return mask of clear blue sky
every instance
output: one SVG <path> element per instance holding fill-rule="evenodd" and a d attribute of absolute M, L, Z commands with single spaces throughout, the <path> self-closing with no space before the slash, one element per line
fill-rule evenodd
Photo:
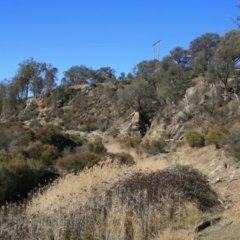
<path fill-rule="evenodd" d="M 153 58 L 152 44 L 161 39 L 160 59 L 168 54 L 170 50 L 177 46 L 188 48 L 189 42 L 207 32 L 213 32 L 222 35 L 228 30 L 235 27 L 231 19 L 240 14 L 240 10 L 236 7 L 239 0 L 128 0 L 98 0 L 57 0 L 2 0 L 0 6 L 0 80 L 13 77 L 18 67 L 19 63 L 31 57 L 35 60 L 53 64 L 59 71 L 58 75 L 59 81 L 63 76 L 63 72 L 74 65 L 85 65 L 94 69 L 109 66 L 115 69 L 117 78 L 123 72 L 131 72 L 133 66 L 144 60 L 149 60 Z"/>

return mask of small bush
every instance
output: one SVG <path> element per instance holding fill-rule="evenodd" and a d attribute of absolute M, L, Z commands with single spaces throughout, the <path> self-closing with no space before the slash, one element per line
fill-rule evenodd
<path fill-rule="evenodd" d="M 28 145 L 23 152 L 23 153 L 26 158 L 33 159 L 42 163 L 43 166 L 46 166 L 53 165 L 54 160 L 55 160 L 58 158 L 59 154 L 58 149 L 52 145 L 46 144 L 41 143 L 40 141 L 35 141 L 37 142 L 33 142 Z"/>
<path fill-rule="evenodd" d="M 35 140 L 35 135 L 33 131 L 31 130 L 28 130 L 24 131 L 20 137 L 18 139 L 16 145 L 21 146 L 26 146 L 31 142 Z"/>
<path fill-rule="evenodd" d="M 95 153 L 99 153 L 106 152 L 107 150 L 102 142 L 102 139 L 99 137 L 95 139 L 94 142 L 90 143 L 89 146 L 90 151 Z"/>
<path fill-rule="evenodd" d="M 123 145 L 128 148 L 138 148 L 141 141 L 141 138 L 138 136 L 134 137 L 131 137 L 126 140 Z"/>
<path fill-rule="evenodd" d="M 99 156 L 94 153 L 87 151 L 83 152 L 81 152 L 69 155 L 63 158 L 57 160 L 56 165 L 59 169 L 65 171 L 65 172 L 69 172 L 73 171 L 76 173 L 81 170 L 82 170 L 86 167 L 90 168 L 91 167 L 98 163 L 101 159 Z"/>
<path fill-rule="evenodd" d="M 40 164 L 36 161 L 28 160 L 22 154 L 18 154 L 4 162 L 0 162 L 0 183 L 1 181 L 0 190 L 0 202 L 8 200 L 15 198 L 18 194 L 22 196 L 26 196 L 28 191 L 32 190 L 38 186 L 38 184 L 43 184 L 51 178 L 53 178 L 54 174 L 51 174 L 47 169 L 43 169 Z"/>
<path fill-rule="evenodd" d="M 146 152 L 149 154 L 155 155 L 162 152 L 165 152 L 164 148 L 166 147 L 166 143 L 165 141 L 161 139 L 162 140 L 151 140 L 153 141 L 145 140 L 141 145 L 141 146 L 144 150 Z"/>
<path fill-rule="evenodd" d="M 73 148 L 77 146 L 77 145 L 68 135 L 64 133 L 58 128 L 54 126 L 48 125 L 46 127 L 40 128 L 36 131 L 35 138 L 40 141 L 44 144 L 49 144 L 54 146 L 58 148 L 58 151 L 63 151 L 64 148 L 67 147 Z"/>
<path fill-rule="evenodd" d="M 86 139 L 81 137 L 74 134 L 69 134 L 68 137 L 77 144 L 78 148 L 79 147 L 87 143 L 89 141 Z"/>
<path fill-rule="evenodd" d="M 205 145 L 211 145 L 211 144 L 215 145 L 218 149 L 223 147 L 225 140 L 226 142 L 224 135 L 225 129 L 223 128 L 215 128 L 217 129 L 213 129 L 208 132 L 205 138 Z"/>
<path fill-rule="evenodd" d="M 194 129 L 187 131 L 185 135 L 185 138 L 188 144 L 192 147 L 203 147 L 204 145 L 204 143 L 205 139 L 203 134 Z"/>
<path fill-rule="evenodd" d="M 131 165 L 130 166 L 134 164 L 135 164 L 134 158 L 129 154 L 127 153 L 121 152 L 123 153 L 120 153 L 116 154 L 115 158 L 118 160 L 121 165 L 123 164 L 127 165 Z"/>
<path fill-rule="evenodd" d="M 17 140 L 22 134 L 23 130 L 22 126 L 16 123 L 12 124 L 14 125 L 8 124 L 0 124 L 0 149 L 4 149 L 10 151 L 11 149 L 15 144 Z"/>
<path fill-rule="evenodd" d="M 223 146 L 222 146 L 225 152 L 228 157 L 232 157 L 236 160 L 234 161 L 239 161 L 240 159 L 240 131 L 239 120 L 238 120 L 234 122 L 236 123 L 229 124 L 226 126 L 222 132 Z"/>
<path fill-rule="evenodd" d="M 80 131 L 89 132 L 97 130 L 98 128 L 96 123 L 87 123 L 85 124 L 78 127 L 78 128 Z"/>
<path fill-rule="evenodd" d="M 226 145 L 225 149 L 224 147 L 225 152 L 228 157 L 232 157 L 237 161 L 239 161 L 240 159 L 240 141 L 236 142 L 232 142 Z"/>
<path fill-rule="evenodd" d="M 81 126 L 79 128 L 80 131 L 84 131 L 89 132 L 94 131 L 98 129 L 97 123 L 97 119 L 94 117 L 87 117 L 87 118 L 83 120 L 85 121 L 80 122 Z"/>
<path fill-rule="evenodd" d="M 140 213 L 143 208 L 152 204 L 164 214 L 164 207 L 168 208 L 170 200 L 172 202 L 170 214 L 172 218 L 176 212 L 177 205 L 186 202 L 192 202 L 196 203 L 200 210 L 204 211 L 218 205 L 217 194 L 210 187 L 205 176 L 197 170 L 189 166 L 178 165 L 159 171 L 147 173 L 138 172 L 130 176 L 130 177 L 123 181 L 116 183 L 108 193 L 110 197 L 116 193 L 119 195 L 119 201 L 124 205 L 132 209 L 137 209 Z"/>

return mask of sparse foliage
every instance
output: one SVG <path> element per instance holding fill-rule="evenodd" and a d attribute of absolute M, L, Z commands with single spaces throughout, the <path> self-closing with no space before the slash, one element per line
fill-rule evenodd
<path fill-rule="evenodd" d="M 94 70 L 83 65 L 79 65 L 81 66 L 72 66 L 71 68 L 64 72 L 64 77 L 62 80 L 62 84 L 78 84 L 97 83 L 102 83 L 108 80 L 115 80 L 115 70 L 109 67 L 104 67 L 97 69 L 99 70 Z"/>
<path fill-rule="evenodd" d="M 154 79 L 156 75 L 159 71 L 160 69 L 160 65 L 158 60 L 151 60 L 147 61 L 143 61 L 137 64 L 136 69 L 136 77 L 141 79 L 145 79 L 145 80 L 150 82 L 154 81 Z"/>
<path fill-rule="evenodd" d="M 138 136 L 134 136 L 136 137 L 130 137 L 125 140 L 123 144 L 125 147 L 129 148 L 133 148 L 137 149 L 139 146 L 141 142 L 141 138 Z"/>
<path fill-rule="evenodd" d="M 181 65 L 185 68 L 183 69 L 188 69 L 189 67 L 189 62 L 191 58 L 190 55 L 189 51 L 179 46 L 176 47 L 172 50 L 170 52 L 170 56 L 173 62 L 177 64 L 177 65 Z"/>
<path fill-rule="evenodd" d="M 211 144 L 215 145 L 216 148 L 222 148 L 226 142 L 226 140 L 224 136 L 224 135 L 226 132 L 226 130 L 222 127 L 223 128 L 219 128 L 213 129 L 209 131 L 208 132 L 205 137 L 205 144 L 207 145 L 211 145 Z"/>
<path fill-rule="evenodd" d="M 214 56 L 218 49 L 218 45 L 220 40 L 220 38 L 219 34 L 215 33 L 208 32 L 202 35 L 203 36 L 198 37 L 192 41 L 191 41 L 189 49 L 190 50 L 191 58 L 191 65 L 194 70 L 196 75 L 201 74 L 204 76 L 207 71 L 210 64 Z"/>
<path fill-rule="evenodd" d="M 59 168 L 66 173 L 74 172 L 76 173 L 82 170 L 86 167 L 90 168 L 91 167 L 92 167 L 100 161 L 101 159 L 99 156 L 94 153 L 88 151 L 84 151 L 82 152 L 81 152 L 69 155 L 63 158 L 58 159 L 56 163 L 57 167 Z"/>
<path fill-rule="evenodd" d="M 62 80 L 62 84 L 84 84 L 88 83 L 92 81 L 94 75 L 94 71 L 90 68 L 87 67 L 83 65 L 79 65 L 81 66 L 72 66 L 71 68 L 64 72 L 64 77 Z"/>
<path fill-rule="evenodd" d="M 116 156 L 115 157 L 121 165 L 123 164 L 127 165 L 131 165 L 130 166 L 134 164 L 135 164 L 134 158 L 129 154 L 124 152 L 123 152 L 116 154 Z"/>
<path fill-rule="evenodd" d="M 192 147 L 203 147 L 204 145 L 205 138 L 203 134 L 194 129 L 190 129 L 192 130 L 188 130 L 185 135 L 185 138 L 188 144 Z"/>
<path fill-rule="evenodd" d="M 158 75 L 157 80 L 157 91 L 158 95 L 165 99 L 170 101 L 171 102 L 176 102 L 180 99 L 182 99 L 186 91 L 186 90 L 190 85 L 188 78 L 186 76 L 186 68 L 187 67 L 182 64 L 178 64 L 173 58 L 173 56 L 167 56 L 163 58 L 163 59 L 160 63 L 161 66 L 161 70 Z"/>
<path fill-rule="evenodd" d="M 145 141 L 141 143 L 141 147 L 145 150 L 144 151 L 150 154 L 155 155 L 162 152 L 165 152 L 166 142 L 162 139 L 158 139 L 160 140 L 155 140 L 149 141 L 151 140 L 145 140 Z"/>
<path fill-rule="evenodd" d="M 123 112 L 127 110 L 132 109 L 138 112 L 144 123 L 150 126 L 150 120 L 158 109 L 161 107 L 159 103 L 157 93 L 155 87 L 146 81 L 142 79 L 143 80 L 135 80 L 128 86 L 127 86 L 119 92 L 118 100 L 118 104 L 120 111 L 124 111 Z"/>
<path fill-rule="evenodd" d="M 19 68 L 16 75 L 14 76 L 12 81 L 17 90 L 18 98 L 23 99 L 27 98 L 30 91 L 35 96 L 39 94 L 44 90 L 42 89 L 50 89 L 54 86 L 55 82 L 57 79 L 56 75 L 57 73 L 57 68 L 54 67 L 50 64 L 43 63 L 39 62 L 37 62 L 31 58 L 27 60 L 26 60 L 19 64 Z"/>
<path fill-rule="evenodd" d="M 89 146 L 90 151 L 96 153 L 102 153 L 107 151 L 105 150 L 107 150 L 102 142 L 102 138 L 101 137 L 97 137 L 94 141 L 95 142 L 90 143 Z"/>
<path fill-rule="evenodd" d="M 218 50 L 214 55 L 214 56 L 209 64 L 208 79 L 216 84 L 218 80 L 222 85 L 224 90 L 224 94 L 227 95 L 228 91 L 229 83 L 231 77 L 233 77 L 235 72 L 236 72 L 237 68 L 236 68 L 240 60 L 240 34 L 239 32 L 235 30 L 230 30 L 232 31 L 227 32 L 224 36 L 220 38 L 220 41 L 218 45 Z"/>

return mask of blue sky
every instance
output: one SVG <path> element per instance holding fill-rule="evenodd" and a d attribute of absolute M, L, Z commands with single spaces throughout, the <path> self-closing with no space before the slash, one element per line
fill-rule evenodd
<path fill-rule="evenodd" d="M 135 65 L 144 60 L 149 60 L 153 58 L 153 51 L 152 44 L 161 39 L 160 59 L 168 54 L 170 50 L 178 46 L 188 48 L 191 41 L 207 32 L 213 32 L 222 35 L 227 31 L 235 27 L 231 19 L 235 19 L 237 15 L 240 15 L 240 11 L 237 7 L 238 0 L 163 0 L 111 0 L 90 0 L 86 1 L 80 0 L 6 0 L 1 0 L 0 6 L 0 80 L 13 77 L 20 62 L 33 57 L 35 61 L 50 63 L 59 69 L 58 77 L 59 81 L 63 76 L 63 72 L 74 65 L 85 65 L 94 69 L 107 66 L 115 69 L 117 78 L 122 72 L 129 73 Z"/>

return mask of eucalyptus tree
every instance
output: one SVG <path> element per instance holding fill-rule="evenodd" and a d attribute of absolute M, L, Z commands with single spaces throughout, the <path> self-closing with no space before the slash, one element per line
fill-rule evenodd
<path fill-rule="evenodd" d="M 239 31 L 235 30 L 230 30 L 221 37 L 218 46 L 218 50 L 215 54 L 213 58 L 209 67 L 208 76 L 208 80 L 213 82 L 215 83 L 219 83 L 222 85 L 224 92 L 225 96 L 227 94 L 229 85 L 232 79 L 234 79 L 237 75 L 239 76 L 240 51 L 240 35 Z M 239 84 L 238 81 L 237 84 Z"/>
<path fill-rule="evenodd" d="M 170 57 L 172 60 L 172 62 L 178 64 L 176 65 L 181 65 L 186 69 L 190 68 L 189 67 L 189 63 L 191 58 L 189 50 L 183 48 L 183 47 L 178 46 L 176 47 L 172 50 L 170 52 Z"/>
<path fill-rule="evenodd" d="M 148 81 L 155 79 L 156 75 L 160 69 L 160 62 L 158 60 L 154 59 L 155 60 L 146 60 L 142 61 L 136 65 L 136 70 L 135 68 L 136 73 L 136 77 L 139 78 L 144 79 Z"/>
<path fill-rule="evenodd" d="M 85 84 L 90 82 L 93 80 L 95 72 L 90 68 L 89 68 L 84 65 L 79 65 L 81 66 L 76 65 L 74 66 L 73 66 L 66 71 L 64 71 L 64 77 L 62 80 L 62 84 Z"/>
<path fill-rule="evenodd" d="M 202 74 L 204 77 L 208 69 L 208 67 L 213 59 L 214 56 L 218 49 L 218 45 L 220 40 L 220 38 L 219 34 L 215 33 L 208 32 L 206 33 L 190 42 L 190 44 L 189 51 L 191 55 L 191 61 L 190 63 L 195 72 L 196 75 L 201 74 Z"/>
<path fill-rule="evenodd" d="M 51 64 L 47 64 L 43 62 L 38 62 L 36 61 L 32 58 L 25 60 L 21 63 L 19 65 L 19 70 L 18 68 L 16 75 L 13 77 L 12 81 L 15 88 L 17 89 L 18 93 L 18 97 L 19 99 L 23 99 L 27 98 L 30 92 L 35 96 L 40 93 L 45 89 L 49 89 L 53 87 L 57 79 L 57 68 L 53 67 Z"/>

